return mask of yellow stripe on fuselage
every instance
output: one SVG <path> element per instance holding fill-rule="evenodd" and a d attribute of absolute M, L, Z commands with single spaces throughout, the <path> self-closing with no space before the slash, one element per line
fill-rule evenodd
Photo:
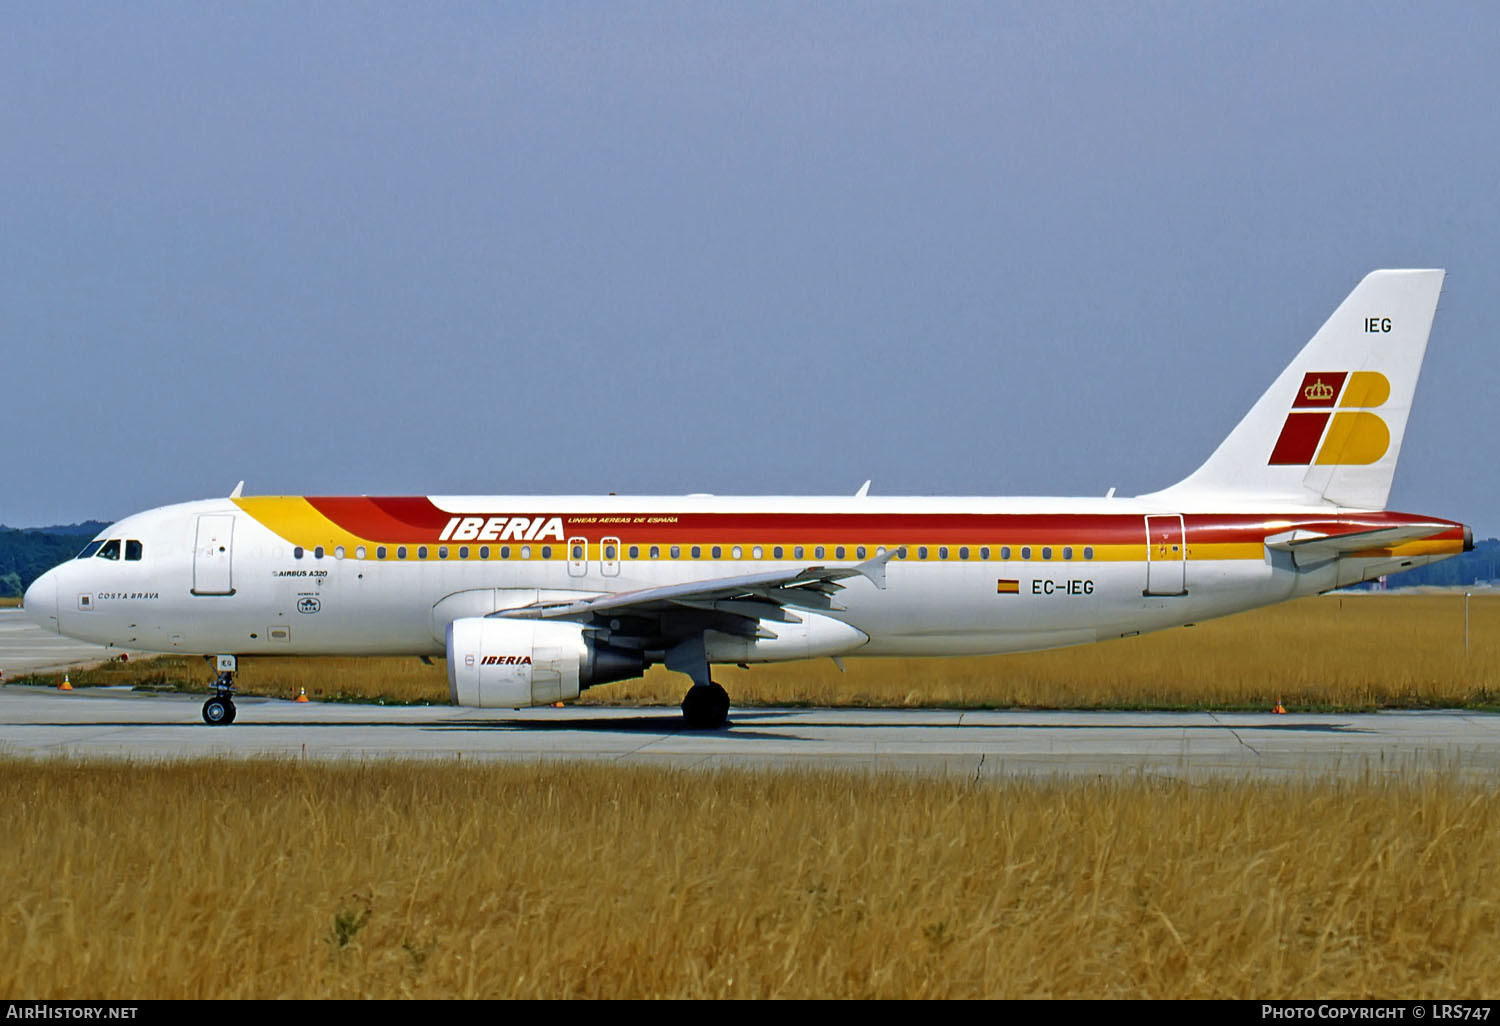
<path fill-rule="evenodd" d="M 373 541 L 350 533 L 322 514 L 302 497 L 296 496 L 239 497 L 233 500 L 242 510 L 268 529 L 290 543 L 310 548 L 319 545 L 325 545 L 331 548 L 341 545 L 350 548 L 359 545 L 371 545 Z"/>

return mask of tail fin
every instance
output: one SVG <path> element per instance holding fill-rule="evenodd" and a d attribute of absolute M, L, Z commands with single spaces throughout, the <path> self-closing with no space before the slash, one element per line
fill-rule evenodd
<path fill-rule="evenodd" d="M 1182 500 L 1248 500 L 1383 509 L 1386 504 L 1445 272 L 1441 270 L 1376 270 L 1365 277 L 1204 464 L 1185 480 L 1148 498 Z"/>

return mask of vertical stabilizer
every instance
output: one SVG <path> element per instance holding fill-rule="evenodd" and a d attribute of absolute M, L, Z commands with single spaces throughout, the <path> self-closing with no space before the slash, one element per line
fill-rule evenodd
<path fill-rule="evenodd" d="M 1385 508 L 1445 272 L 1441 270 L 1376 270 L 1365 277 L 1204 464 L 1184 481 L 1150 497 L 1172 502 L 1209 499 L 1332 505 L 1365 509 Z"/>

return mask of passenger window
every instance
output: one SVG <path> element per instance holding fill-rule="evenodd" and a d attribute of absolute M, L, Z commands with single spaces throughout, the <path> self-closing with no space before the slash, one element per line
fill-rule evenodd
<path fill-rule="evenodd" d="M 399 546 L 397 549 L 397 558 L 401 560 L 405 560 L 409 554 L 406 546 Z"/>
<path fill-rule="evenodd" d="M 572 559 L 577 560 L 581 560 L 585 559 L 583 546 L 574 544 L 572 547 Z"/>
<path fill-rule="evenodd" d="M 552 554 L 552 547 L 549 545 L 544 545 L 541 550 L 541 558 L 546 559 L 550 559 Z"/>
<path fill-rule="evenodd" d="M 680 558 L 681 552 L 680 546 L 676 545 L 670 546 L 670 555 L 672 559 L 676 559 Z"/>
<path fill-rule="evenodd" d="M 428 548 L 425 546 L 419 546 L 417 552 L 417 559 L 424 559 L 428 558 Z M 316 554 L 321 556 L 321 549 L 319 549 Z"/>
<path fill-rule="evenodd" d="M 763 558 L 763 550 L 761 546 L 758 545 L 753 547 L 752 552 L 752 559 L 759 560 Z"/>
<path fill-rule="evenodd" d="M 459 559 L 469 559 L 470 550 L 468 546 L 463 546 L 459 548 Z"/>
<path fill-rule="evenodd" d="M 918 546 L 918 559 L 923 560 L 927 559 L 928 555 L 928 550 L 926 546 Z"/>
<path fill-rule="evenodd" d="M 125 544 L 125 559 L 128 561 L 141 561 L 143 552 L 142 543 L 138 540 L 127 540 Z"/>
<path fill-rule="evenodd" d="M 447 560 L 449 553 L 448 547 L 444 545 L 438 548 L 438 558 Z"/>
<path fill-rule="evenodd" d="M 825 558 L 825 547 L 820 545 L 815 547 L 814 552 L 814 558 L 819 559 Z"/>
<path fill-rule="evenodd" d="M 655 560 L 660 558 L 660 547 L 655 545 L 654 545 L 649 548 L 649 559 Z"/>
<path fill-rule="evenodd" d="M 639 558 L 639 546 L 633 545 L 628 548 L 629 558 L 634 559 Z"/>
<path fill-rule="evenodd" d="M 949 559 L 949 550 L 947 546 L 943 546 L 938 549 L 939 559 L 944 560 Z"/>
<path fill-rule="evenodd" d="M 1023 546 L 1020 551 L 1022 560 L 1029 560 L 1031 557 L 1031 548 L 1028 546 Z"/>
<path fill-rule="evenodd" d="M 1052 557 L 1052 549 L 1049 545 L 1048 547 L 1043 547 L 1042 552 L 1042 558 L 1049 561 Z"/>
<path fill-rule="evenodd" d="M 737 545 L 731 549 L 731 557 L 736 560 L 742 559 L 742 547 Z"/>
<path fill-rule="evenodd" d="M 1094 557 L 1094 551 L 1091 545 L 1084 548 L 1084 560 L 1092 560 Z"/>
<path fill-rule="evenodd" d="M 76 558 L 81 559 L 93 557 L 104 543 L 102 540 L 93 540 L 78 554 Z"/>
<path fill-rule="evenodd" d="M 988 546 L 980 548 L 979 557 L 982 560 L 990 560 L 990 550 Z"/>
<path fill-rule="evenodd" d="M 701 546 L 693 546 L 690 551 L 692 558 L 696 559 L 701 557 Z"/>
<path fill-rule="evenodd" d="M 341 560 L 345 558 L 345 548 L 342 546 L 337 546 L 334 551 L 335 558 Z"/>
<path fill-rule="evenodd" d="M 500 546 L 500 559 L 511 559 L 511 550 L 509 546 Z"/>
<path fill-rule="evenodd" d="M 97 558 L 116 560 L 120 559 L 120 541 L 117 539 L 111 539 L 104 543 L 97 553 Z"/>
<path fill-rule="evenodd" d="M 377 559 L 382 560 L 387 559 L 387 547 L 383 546 L 377 546 L 376 553 Z"/>
<path fill-rule="evenodd" d="M 1009 560 L 1011 557 L 1011 550 L 1009 546 L 1002 546 L 1000 550 L 1000 556 L 1002 560 Z"/>
<path fill-rule="evenodd" d="M 836 547 L 835 552 L 835 558 L 840 559 L 845 559 L 846 548 L 841 545 Z"/>
<path fill-rule="evenodd" d="M 295 546 L 293 552 L 294 558 L 299 560 L 303 558 L 305 552 L 304 548 L 300 546 Z"/>
<path fill-rule="evenodd" d="M 783 559 L 784 551 L 783 547 L 778 545 L 778 546 L 773 547 L 772 553 L 774 559 L 779 560 Z"/>
<path fill-rule="evenodd" d="M 617 551 L 615 545 L 607 545 L 605 549 L 604 559 L 613 561 L 617 558 Z"/>
<path fill-rule="evenodd" d="M 717 559 L 721 558 L 722 551 L 721 547 L 716 545 L 712 547 L 712 558 Z"/>
<path fill-rule="evenodd" d="M 799 545 L 794 547 L 794 559 L 800 560 L 804 558 L 804 547 Z"/>
<path fill-rule="evenodd" d="M 866 558 L 866 546 L 858 546 L 856 549 L 856 558 L 862 560 Z"/>
<path fill-rule="evenodd" d="M 969 560 L 969 551 L 968 547 L 959 547 L 959 559 L 964 560 Z"/>
<path fill-rule="evenodd" d="M 524 545 L 520 547 L 519 554 L 520 558 L 525 559 L 531 559 L 531 549 L 529 545 Z"/>
<path fill-rule="evenodd" d="M 490 550 L 488 546 L 481 546 L 478 553 L 479 559 L 484 560 L 488 560 L 490 557 Z"/>
<path fill-rule="evenodd" d="M 1071 546 L 1063 547 L 1062 554 L 1062 558 L 1065 560 L 1071 560 L 1073 557 L 1073 549 Z"/>
<path fill-rule="evenodd" d="M 314 550 L 314 557 L 317 559 L 322 559 L 325 555 L 324 547 L 318 545 Z"/>

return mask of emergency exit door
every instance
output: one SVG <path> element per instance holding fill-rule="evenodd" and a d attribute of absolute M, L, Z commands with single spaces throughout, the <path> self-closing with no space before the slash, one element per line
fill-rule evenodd
<path fill-rule="evenodd" d="M 197 517 L 192 595 L 232 595 L 234 591 L 232 581 L 232 538 L 235 518 L 233 514 L 202 514 Z"/>
<path fill-rule="evenodd" d="M 1179 515 L 1155 515 L 1145 517 L 1147 541 L 1147 581 L 1143 595 L 1185 595 L 1185 564 L 1186 552 L 1183 517 Z"/>

